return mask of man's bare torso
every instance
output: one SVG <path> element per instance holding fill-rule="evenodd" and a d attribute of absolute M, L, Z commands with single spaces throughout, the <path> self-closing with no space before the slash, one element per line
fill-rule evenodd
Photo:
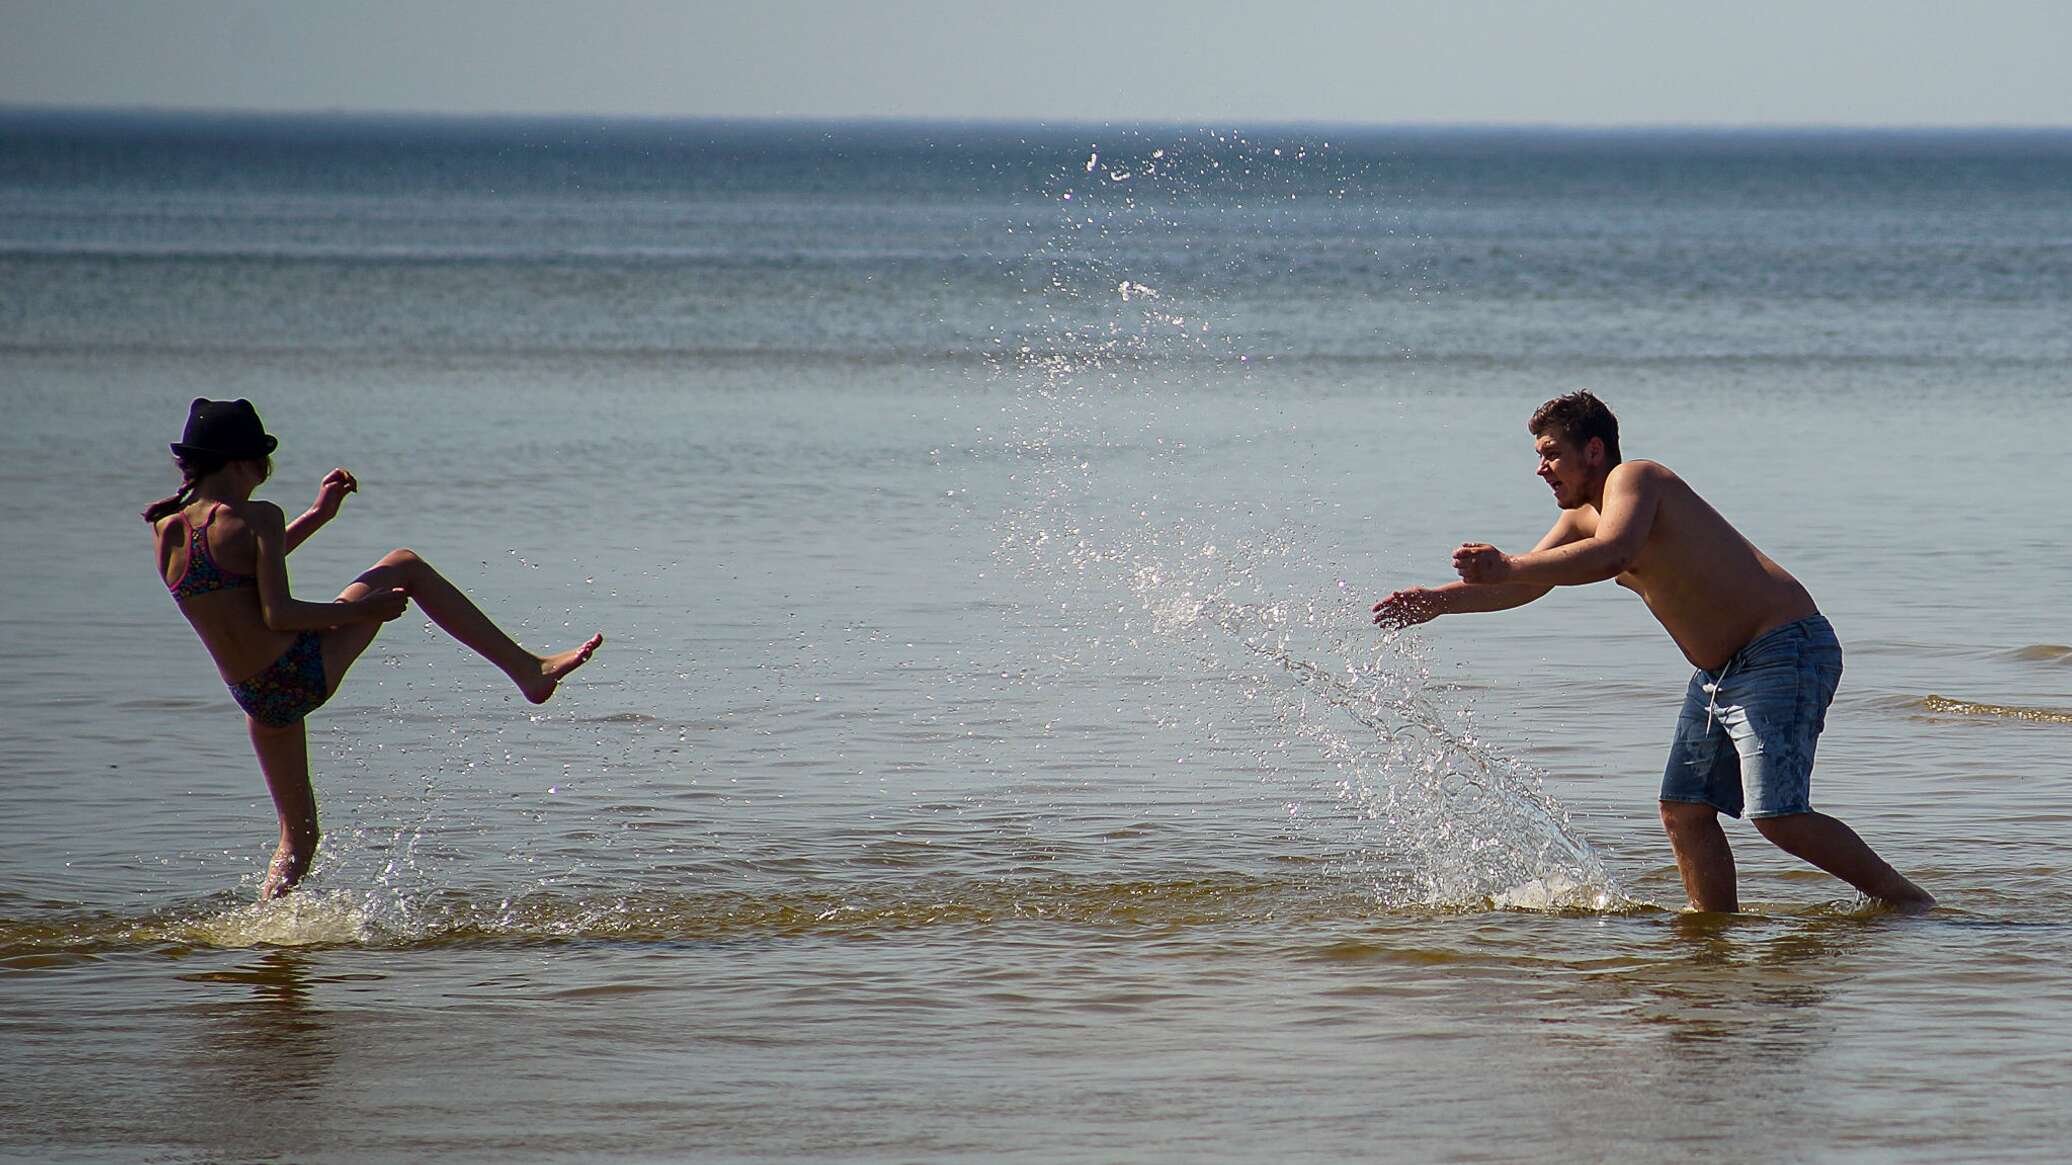
<path fill-rule="evenodd" d="M 1695 667 L 1718 670 L 1735 651 L 1768 630 L 1818 613 L 1812 597 L 1797 580 L 1756 548 L 1673 472 L 1653 461 L 1632 461 L 1615 466 L 1611 475 L 1638 474 L 1641 488 L 1659 498 L 1643 547 L 1616 581 L 1639 594 Z M 1585 503 L 1567 514 L 1576 538 L 1594 537 L 1600 517 L 1597 507 Z"/>

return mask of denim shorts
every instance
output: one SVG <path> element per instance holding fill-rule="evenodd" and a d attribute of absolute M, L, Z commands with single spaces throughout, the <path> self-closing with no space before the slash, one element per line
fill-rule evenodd
<path fill-rule="evenodd" d="M 1809 787 L 1817 740 L 1843 671 L 1841 647 L 1827 619 L 1817 614 L 1764 633 L 1738 650 L 1716 676 L 1701 669 L 1693 674 L 1680 712 L 1659 799 L 1706 804 L 1739 818 L 1745 806 L 1751 819 L 1810 812 Z"/>

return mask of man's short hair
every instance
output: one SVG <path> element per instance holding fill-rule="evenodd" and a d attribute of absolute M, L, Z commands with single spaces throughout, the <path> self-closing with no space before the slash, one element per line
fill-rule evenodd
<path fill-rule="evenodd" d="M 1592 436 L 1601 439 L 1607 456 L 1607 465 L 1617 465 L 1621 460 L 1617 418 L 1601 400 L 1586 390 L 1569 393 L 1546 402 L 1532 415 L 1528 428 L 1536 436 L 1553 433 L 1579 447 L 1585 445 Z"/>

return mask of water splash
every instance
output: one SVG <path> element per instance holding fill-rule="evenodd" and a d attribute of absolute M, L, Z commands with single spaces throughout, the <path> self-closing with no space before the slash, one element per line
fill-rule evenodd
<path fill-rule="evenodd" d="M 1190 650 L 1204 675 L 1272 716 L 1277 729 L 1271 768 L 1290 776 L 1314 767 L 1306 758 L 1288 758 L 1285 744 L 1300 741 L 1336 774 L 1335 793 L 1367 825 L 1356 838 L 1365 850 L 1350 866 L 1390 905 L 1507 905 L 1532 908 L 1608 908 L 1620 897 L 1611 873 L 1544 788 L 1541 773 L 1474 736 L 1470 713 L 1436 683 L 1408 637 L 1374 631 L 1363 600 L 1335 582 L 1323 593 L 1288 599 L 1297 587 L 1259 568 L 1257 559 L 1273 559 L 1300 574 L 1308 564 L 1302 537 L 1281 533 L 1225 549 L 1203 542 L 1203 553 L 1146 561 L 1132 571 L 1130 587 L 1157 633 Z"/>
<path fill-rule="evenodd" d="M 1434 683 L 1410 636 L 1377 633 L 1367 618 L 1366 599 L 1338 577 L 1339 551 L 1304 519 L 1332 493 L 1323 482 L 1275 483 L 1275 497 L 1235 468 L 1256 436 L 1203 428 L 1195 406 L 1209 397 L 1240 402 L 1261 418 L 1274 406 L 1244 340 L 1246 321 L 1218 319 L 1218 289 L 1267 259 L 1252 245 L 1293 202 L 1344 191 L 1327 148 L 1211 134 L 1156 145 L 1141 139 L 1094 144 L 1084 167 L 1060 168 L 1056 230 L 1030 255 L 1032 321 L 995 370 L 1012 392 L 998 446 L 1012 457 L 1015 494 L 1000 522 L 999 553 L 1060 612 L 1079 612 L 1088 642 L 1122 641 L 1141 668 L 1157 661 L 1158 720 L 1206 747 L 1249 747 L 1258 770 L 1301 787 L 1328 771 L 1336 799 L 1356 820 L 1345 870 L 1385 904 L 1459 908 L 1608 909 L 1624 901 L 1613 876 L 1530 766 L 1479 740 L 1457 695 Z M 1097 167 L 1131 176 L 1130 184 L 1098 181 Z M 1098 667 L 1090 651 L 1065 663 Z"/>

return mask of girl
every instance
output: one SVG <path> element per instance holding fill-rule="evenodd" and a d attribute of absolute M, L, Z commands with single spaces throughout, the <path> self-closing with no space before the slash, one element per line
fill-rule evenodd
<path fill-rule="evenodd" d="M 317 811 L 309 775 L 304 718 L 327 700 L 384 623 L 399 617 L 413 599 L 438 626 L 505 672 L 533 704 L 550 699 L 559 681 L 588 660 L 603 640 L 596 634 L 576 649 L 542 657 L 528 652 L 493 624 L 466 596 L 409 549 L 396 549 L 355 579 L 331 602 L 298 601 L 290 592 L 285 558 L 338 513 L 345 496 L 358 488 L 352 473 L 336 468 L 323 478 L 315 505 L 290 523 L 273 503 L 252 500 L 251 493 L 269 477 L 275 447 L 250 402 L 195 399 L 181 441 L 170 446 L 184 477 L 182 489 L 143 512 L 154 531 L 159 572 L 247 717 L 249 733 L 280 822 L 280 840 L 261 891 L 262 901 L 287 893 L 308 870 L 318 840 Z"/>

